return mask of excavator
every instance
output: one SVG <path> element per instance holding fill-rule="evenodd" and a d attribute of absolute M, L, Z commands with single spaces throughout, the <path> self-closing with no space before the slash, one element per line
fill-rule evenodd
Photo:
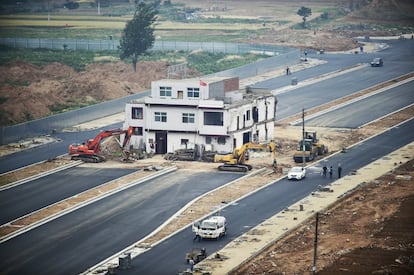
<path fill-rule="evenodd" d="M 251 165 L 247 164 L 248 156 L 248 150 L 252 149 L 261 150 L 268 150 L 272 152 L 273 160 L 273 166 L 275 169 L 277 165 L 276 160 L 276 146 L 273 140 L 272 142 L 262 144 L 260 143 L 249 142 L 242 145 L 242 147 L 235 149 L 232 154 L 222 155 L 217 153 L 214 157 L 214 162 L 220 162 L 224 164 L 218 166 L 218 170 L 222 171 L 243 172 L 247 172 L 252 169 Z"/>
<path fill-rule="evenodd" d="M 124 160 L 129 160 L 130 153 L 125 148 L 129 141 L 134 128 L 130 127 L 127 130 L 117 129 L 106 130 L 101 132 L 93 139 L 89 139 L 86 143 L 78 144 L 71 144 L 69 147 L 69 154 L 72 160 L 81 160 L 85 162 L 92 163 L 97 163 L 105 161 L 105 157 L 100 154 L 100 144 L 102 140 L 108 137 L 113 136 L 117 136 L 125 134 L 124 140 L 122 145 Z"/>

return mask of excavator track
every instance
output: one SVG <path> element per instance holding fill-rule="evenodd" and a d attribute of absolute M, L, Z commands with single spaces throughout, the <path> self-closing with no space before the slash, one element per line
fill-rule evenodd
<path fill-rule="evenodd" d="M 106 161 L 104 160 L 106 159 L 102 156 L 96 155 L 76 155 L 71 157 L 72 160 L 80 160 L 86 163 L 98 163 Z"/>
<path fill-rule="evenodd" d="M 252 169 L 252 166 L 247 164 L 242 165 L 240 164 L 226 164 L 218 166 L 218 170 L 221 171 L 238 172 L 247 172 Z"/>

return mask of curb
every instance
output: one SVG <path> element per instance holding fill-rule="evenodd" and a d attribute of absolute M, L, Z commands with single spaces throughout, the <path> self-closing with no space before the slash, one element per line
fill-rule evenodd
<path fill-rule="evenodd" d="M 41 178 L 57 172 L 65 170 L 82 164 L 84 163 L 81 161 L 75 161 L 75 162 L 60 166 L 50 170 L 29 177 L 24 179 L 22 179 L 0 187 L 0 192 L 19 185 L 29 182 L 33 180 Z M 39 163 L 44 163 L 48 161 L 43 161 L 45 162 L 41 162 Z"/>

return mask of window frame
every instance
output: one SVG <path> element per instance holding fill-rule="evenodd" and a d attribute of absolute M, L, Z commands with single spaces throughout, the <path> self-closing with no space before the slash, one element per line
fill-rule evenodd
<path fill-rule="evenodd" d="M 132 107 L 131 110 L 131 119 L 137 119 L 142 120 L 143 118 L 143 107 Z M 139 112 L 137 112 L 133 111 L 136 110 Z M 139 111 L 140 110 L 140 113 Z"/>
<path fill-rule="evenodd" d="M 194 88 L 190 87 L 188 88 L 187 89 L 187 97 L 190 98 L 200 98 L 200 88 Z"/>
<path fill-rule="evenodd" d="M 167 113 L 165 112 L 154 112 L 154 118 L 156 122 L 167 122 Z"/>
<path fill-rule="evenodd" d="M 226 138 L 224 136 L 220 136 L 218 137 L 217 138 L 217 144 L 224 145 L 226 144 Z"/>
<path fill-rule="evenodd" d="M 222 112 L 207 111 L 203 113 L 203 125 L 208 126 L 224 126 L 224 113 Z M 212 118 L 217 119 L 215 123 L 213 123 L 214 121 L 210 119 L 211 120 L 206 121 L 208 116 L 212 116 L 208 118 Z M 213 118 L 213 114 L 215 114 L 214 116 Z M 205 123 L 208 122 L 210 123 Z M 207 114 L 207 118 L 206 116 Z"/>
<path fill-rule="evenodd" d="M 195 123 L 195 114 L 193 113 L 182 113 L 182 123 Z"/>
<path fill-rule="evenodd" d="M 159 93 L 160 97 L 171 97 L 172 95 L 172 87 L 168 86 L 160 86 L 159 89 Z"/>
<path fill-rule="evenodd" d="M 137 136 L 143 136 L 143 127 L 133 127 L 132 134 L 132 135 Z"/>

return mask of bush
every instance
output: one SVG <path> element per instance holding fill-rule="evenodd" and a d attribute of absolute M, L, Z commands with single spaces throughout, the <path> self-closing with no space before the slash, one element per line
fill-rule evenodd
<path fill-rule="evenodd" d="M 64 7 L 70 10 L 78 9 L 79 7 L 79 3 L 77 2 L 68 2 L 64 4 Z"/>

